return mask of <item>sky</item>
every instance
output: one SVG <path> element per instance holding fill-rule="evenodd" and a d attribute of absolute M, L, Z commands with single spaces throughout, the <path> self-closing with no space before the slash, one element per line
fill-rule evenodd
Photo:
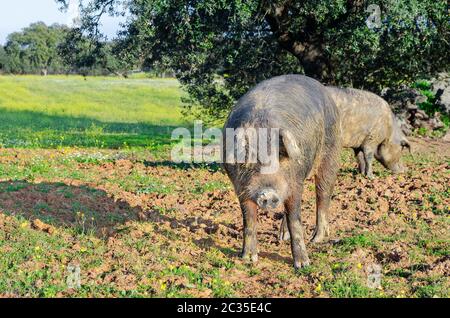
<path fill-rule="evenodd" d="M 72 5 L 68 12 L 63 12 L 59 11 L 59 5 L 53 0 L 0 0 L 0 44 L 5 44 L 8 34 L 18 31 L 27 26 L 31 23 L 40 21 L 44 22 L 48 25 L 55 23 L 65 24 L 70 25 L 78 13 L 76 2 L 78 0 L 72 0 L 74 5 Z M 115 18 L 107 17 L 102 19 L 102 26 L 100 30 L 110 38 L 113 38 L 119 28 L 120 18 Z"/>

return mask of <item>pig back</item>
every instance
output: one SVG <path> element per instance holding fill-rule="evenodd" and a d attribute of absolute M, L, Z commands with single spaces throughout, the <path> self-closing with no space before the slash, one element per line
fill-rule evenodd
<path fill-rule="evenodd" d="M 387 102 L 377 95 L 367 91 L 350 88 L 340 88 L 331 86 L 326 88 L 329 92 L 340 112 L 342 132 L 342 142 L 344 147 L 357 148 L 368 142 L 375 143 L 380 143 L 392 134 L 393 124 L 392 119 L 393 115 Z"/>
<path fill-rule="evenodd" d="M 261 82 L 241 98 L 231 112 L 223 128 L 276 128 L 288 130 L 294 137 L 303 154 L 307 170 L 310 170 L 313 164 L 329 144 L 338 142 L 340 130 L 339 112 L 333 100 L 329 95 L 324 86 L 314 79 L 300 75 L 284 75 Z"/>

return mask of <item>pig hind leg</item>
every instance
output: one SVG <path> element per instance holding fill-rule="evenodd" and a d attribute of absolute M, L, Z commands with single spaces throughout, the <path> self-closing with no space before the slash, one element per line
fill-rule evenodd
<path fill-rule="evenodd" d="M 363 149 L 365 164 L 365 174 L 369 179 L 373 179 L 374 178 L 372 166 L 375 152 L 376 152 L 377 146 L 375 145 L 365 145 L 364 147 L 363 145 Z"/>
<path fill-rule="evenodd" d="M 362 174 L 365 174 L 366 167 L 364 153 L 361 148 L 355 148 L 354 151 L 356 159 L 357 159 L 359 172 Z"/>
<path fill-rule="evenodd" d="M 334 186 L 336 180 L 339 167 L 338 162 L 338 147 L 336 144 L 323 158 L 318 169 L 318 171 L 315 177 L 316 191 L 316 227 L 311 241 L 315 243 L 321 242 L 329 235 L 328 214 L 329 207 Z M 288 228 L 288 224 L 286 215 L 284 215 L 280 228 L 278 237 L 280 241 L 289 240 L 291 234 Z"/>
<path fill-rule="evenodd" d="M 316 228 L 311 242 L 317 243 L 322 242 L 329 235 L 328 214 L 332 193 L 337 176 L 338 168 L 337 155 L 325 155 L 322 160 L 315 177 L 316 191 Z"/>
<path fill-rule="evenodd" d="M 279 232 L 279 238 L 278 236 L 279 241 L 286 241 L 290 239 L 290 236 L 288 227 L 287 223 L 287 219 L 286 215 L 284 215 L 282 221 Z"/>

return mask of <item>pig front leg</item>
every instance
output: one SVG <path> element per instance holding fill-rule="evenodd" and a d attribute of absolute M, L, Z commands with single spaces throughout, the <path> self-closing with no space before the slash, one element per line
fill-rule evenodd
<path fill-rule="evenodd" d="M 241 203 L 241 207 L 243 215 L 244 235 L 243 247 L 241 257 L 246 260 L 250 260 L 253 262 L 257 262 L 258 258 L 257 245 L 257 240 L 256 236 L 257 232 L 257 205 L 252 201 L 247 199 Z"/>
<path fill-rule="evenodd" d="M 303 267 L 308 266 L 310 263 L 304 240 L 304 235 L 303 228 L 301 220 L 301 203 L 302 191 L 298 191 L 291 195 L 285 203 L 287 224 L 289 231 L 291 239 L 291 248 L 294 261 L 294 268 L 299 269 Z"/>
<path fill-rule="evenodd" d="M 359 171 L 361 174 L 365 174 L 366 166 L 365 161 L 364 154 L 362 150 L 363 149 L 358 148 L 356 149 L 354 149 L 355 156 L 357 160 L 358 164 Z"/>
<path fill-rule="evenodd" d="M 365 162 L 365 174 L 369 179 L 373 179 L 374 177 L 372 167 L 376 147 L 370 146 L 364 146 L 363 150 Z"/>

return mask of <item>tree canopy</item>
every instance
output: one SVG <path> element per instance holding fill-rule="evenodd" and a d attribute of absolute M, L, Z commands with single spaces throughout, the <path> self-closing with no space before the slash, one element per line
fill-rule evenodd
<path fill-rule="evenodd" d="M 16 32 L 9 35 L 7 41 L 3 54 L 3 67 L 7 72 L 18 73 L 41 73 L 45 75 L 50 71 L 61 71 L 64 67 L 58 52 L 58 46 L 65 38 L 68 28 L 57 24 L 49 26 L 42 22 L 32 23 L 29 27 L 24 28 L 21 32 Z"/>
<path fill-rule="evenodd" d="M 127 72 L 133 68 L 136 64 L 134 59 L 121 58 L 122 51 L 120 45 L 121 41 L 103 41 L 85 36 L 77 27 L 68 32 L 64 41 L 59 46 L 59 53 L 65 64 L 74 72 L 85 75 L 94 74 L 114 74 L 123 76 L 127 76 Z"/>
<path fill-rule="evenodd" d="M 125 7 L 121 0 L 90 0 L 83 8 L 83 29 L 92 36 L 98 36 L 96 26 L 102 14 L 128 14 L 128 20 L 121 35 L 125 50 L 128 54 L 142 58 L 149 64 L 157 62 L 163 63 L 174 70 L 190 97 L 192 104 L 201 104 L 213 115 L 220 116 L 253 84 L 271 76 L 288 73 L 303 73 L 327 84 L 346 85 L 378 91 L 387 86 L 396 86 L 402 83 L 410 83 L 419 77 L 430 76 L 449 67 L 449 25 L 446 0 L 410 0 L 400 1 L 382 0 L 374 2 L 377 6 L 368 6 L 374 1 L 350 0 L 297 0 L 130 0 Z M 56 0 L 64 5 L 66 0 Z"/>
<path fill-rule="evenodd" d="M 86 75 L 113 74 L 126 76 L 127 72 L 134 67 L 141 67 L 130 58 L 122 58 L 122 44 L 120 40 L 110 41 L 100 38 L 96 39 L 86 36 L 78 29 L 56 24 L 48 26 L 42 22 L 36 22 L 19 32 L 15 32 L 9 35 L 5 47 L 0 45 L 0 71 L 5 73 L 22 74 L 40 74 L 45 75 L 49 73 L 55 74 L 68 73 L 74 73 Z"/>
<path fill-rule="evenodd" d="M 4 69 L 7 63 L 7 58 L 8 58 L 5 50 L 3 46 L 1 44 L 0 47 L 0 71 Z"/>

